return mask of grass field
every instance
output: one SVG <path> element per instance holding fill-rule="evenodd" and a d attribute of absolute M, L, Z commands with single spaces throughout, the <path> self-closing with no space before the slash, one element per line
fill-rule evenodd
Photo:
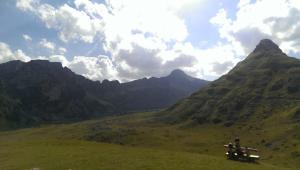
<path fill-rule="evenodd" d="M 260 164 L 251 164 L 228 161 L 223 158 L 199 154 L 185 152 L 167 151 L 153 149 L 139 148 L 109 144 L 72 140 L 36 140 L 32 141 L 28 141 L 7 143 L 1 143 L 1 148 L 5 147 L 6 149 L 1 150 L 1 155 L 5 155 L 5 157 L 1 157 L 1 169 L 32 169 L 36 168 L 45 169 L 130 169 L 134 170 L 147 169 L 212 169 L 212 170 L 225 168 L 230 169 L 282 169 L 264 163 Z"/>
<path fill-rule="evenodd" d="M 192 126 L 189 124 L 171 125 L 161 124 L 154 121 L 156 113 L 140 113 L 138 114 L 112 117 L 95 120 L 80 122 L 71 124 L 47 125 L 41 127 L 2 132 L 0 134 L 0 169 L 6 170 L 53 169 L 109 169 L 141 170 L 148 169 L 241 169 L 297 169 L 300 165 L 300 146 L 299 125 L 287 123 L 282 119 L 274 116 L 270 119 L 251 125 L 239 124 L 229 127 L 207 125 L 197 126 Z M 242 144 L 253 147 L 257 147 L 262 158 L 257 164 L 232 161 L 226 160 L 223 146 L 236 136 L 240 136 Z M 277 121 L 277 119 L 284 122 Z"/>

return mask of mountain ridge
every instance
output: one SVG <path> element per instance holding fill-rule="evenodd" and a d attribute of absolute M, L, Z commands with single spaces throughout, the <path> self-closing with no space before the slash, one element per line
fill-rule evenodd
<path fill-rule="evenodd" d="M 188 120 L 200 123 L 220 123 L 226 125 L 231 125 L 238 121 L 246 121 L 254 117 L 266 118 L 273 114 L 279 114 L 285 111 L 291 111 L 297 108 L 300 104 L 300 60 L 295 58 L 289 57 L 280 50 L 277 45 L 270 40 L 262 40 L 251 54 L 244 60 L 239 63 L 230 71 L 215 81 L 211 82 L 210 85 L 198 91 L 167 109 L 163 113 L 165 116 L 165 121 L 176 123 Z"/>
<path fill-rule="evenodd" d="M 196 79 L 193 82 L 188 79 L 181 79 L 177 80 L 162 78 L 146 79 L 142 79 L 131 82 L 123 83 L 105 80 L 101 83 L 98 81 L 93 81 L 74 73 L 68 67 L 63 67 L 61 63 L 44 60 L 33 60 L 26 63 L 19 61 L 11 61 L 6 63 L 0 64 L 0 100 L 2 104 L 0 104 L 0 126 L 17 126 L 21 123 L 21 126 L 32 125 L 36 123 L 49 122 L 56 122 L 75 121 L 87 119 L 105 115 L 117 114 L 130 112 L 164 108 L 173 103 L 178 99 L 186 96 L 190 94 L 208 83 L 209 82 Z"/>

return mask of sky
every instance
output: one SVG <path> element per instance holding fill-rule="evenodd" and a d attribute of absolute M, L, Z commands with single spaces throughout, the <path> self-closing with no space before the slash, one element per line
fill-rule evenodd
<path fill-rule="evenodd" d="M 290 56 L 300 58 L 300 0 L 295 0 L 0 0 L 0 64 L 12 60 L 21 60 L 27 62 L 31 60 L 40 59 L 61 63 L 76 73 L 93 80 L 117 80 L 124 82 L 145 77 L 161 77 L 167 75 L 174 69 L 181 69 L 192 76 L 208 80 L 214 80 L 225 74 L 248 55 L 262 39 L 269 38 L 279 45 L 282 50 Z"/>

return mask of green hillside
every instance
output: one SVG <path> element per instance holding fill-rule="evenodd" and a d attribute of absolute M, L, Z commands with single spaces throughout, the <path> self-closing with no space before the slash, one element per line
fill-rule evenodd
<path fill-rule="evenodd" d="M 235 123 L 241 121 L 248 121 L 250 124 L 253 117 L 262 120 L 277 114 L 284 112 L 290 111 L 290 117 L 294 118 L 299 115 L 300 97 L 300 60 L 295 58 L 289 57 L 280 50 L 277 45 L 270 40 L 262 40 L 257 46 L 255 50 L 243 61 L 239 63 L 227 74 L 212 83 L 207 87 L 198 91 L 189 97 L 179 102 L 168 109 L 164 113 L 166 116 L 166 121 L 175 123 L 188 120 L 189 121 L 197 122 L 198 124 L 207 123 L 222 124 L 226 126 L 230 126 Z M 297 114 L 293 114 L 292 110 L 298 110 Z"/>

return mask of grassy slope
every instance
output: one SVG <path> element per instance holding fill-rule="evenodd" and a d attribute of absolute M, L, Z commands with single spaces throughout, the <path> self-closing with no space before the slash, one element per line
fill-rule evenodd
<path fill-rule="evenodd" d="M 281 128 L 278 128 L 278 120 L 284 121 L 281 116 L 275 117 L 250 126 L 244 125 L 236 125 L 232 127 L 225 128 L 221 126 L 199 126 L 191 128 L 184 125 L 179 125 L 173 126 L 154 123 L 155 114 L 146 114 L 136 114 L 128 116 L 113 117 L 99 120 L 95 120 L 63 125 L 49 125 L 44 127 L 5 132 L 0 132 L 0 169 L 28 169 L 32 168 L 51 169 L 168 169 L 284 169 L 282 167 L 295 168 L 300 166 L 299 160 L 300 143 L 298 133 L 300 128 L 295 124 L 287 124 L 283 122 Z M 261 150 L 262 160 L 257 164 L 252 164 L 229 161 L 224 158 L 224 149 L 222 145 L 229 141 L 237 135 L 241 136 L 242 142 L 250 146 L 257 147 Z M 284 140 L 288 138 L 294 140 Z"/>
<path fill-rule="evenodd" d="M 248 119 L 254 116 L 268 117 L 272 114 L 280 113 L 287 110 L 300 106 L 300 60 L 295 58 L 289 57 L 282 53 L 264 52 L 266 53 L 252 53 L 244 60 L 238 64 L 227 74 L 212 83 L 207 87 L 202 89 L 188 97 L 180 101 L 171 107 L 167 109 L 165 113 L 166 117 L 166 121 L 173 122 L 181 122 L 192 119 L 201 123 L 210 123 L 231 124 L 237 121 L 247 121 L 252 124 Z"/>

